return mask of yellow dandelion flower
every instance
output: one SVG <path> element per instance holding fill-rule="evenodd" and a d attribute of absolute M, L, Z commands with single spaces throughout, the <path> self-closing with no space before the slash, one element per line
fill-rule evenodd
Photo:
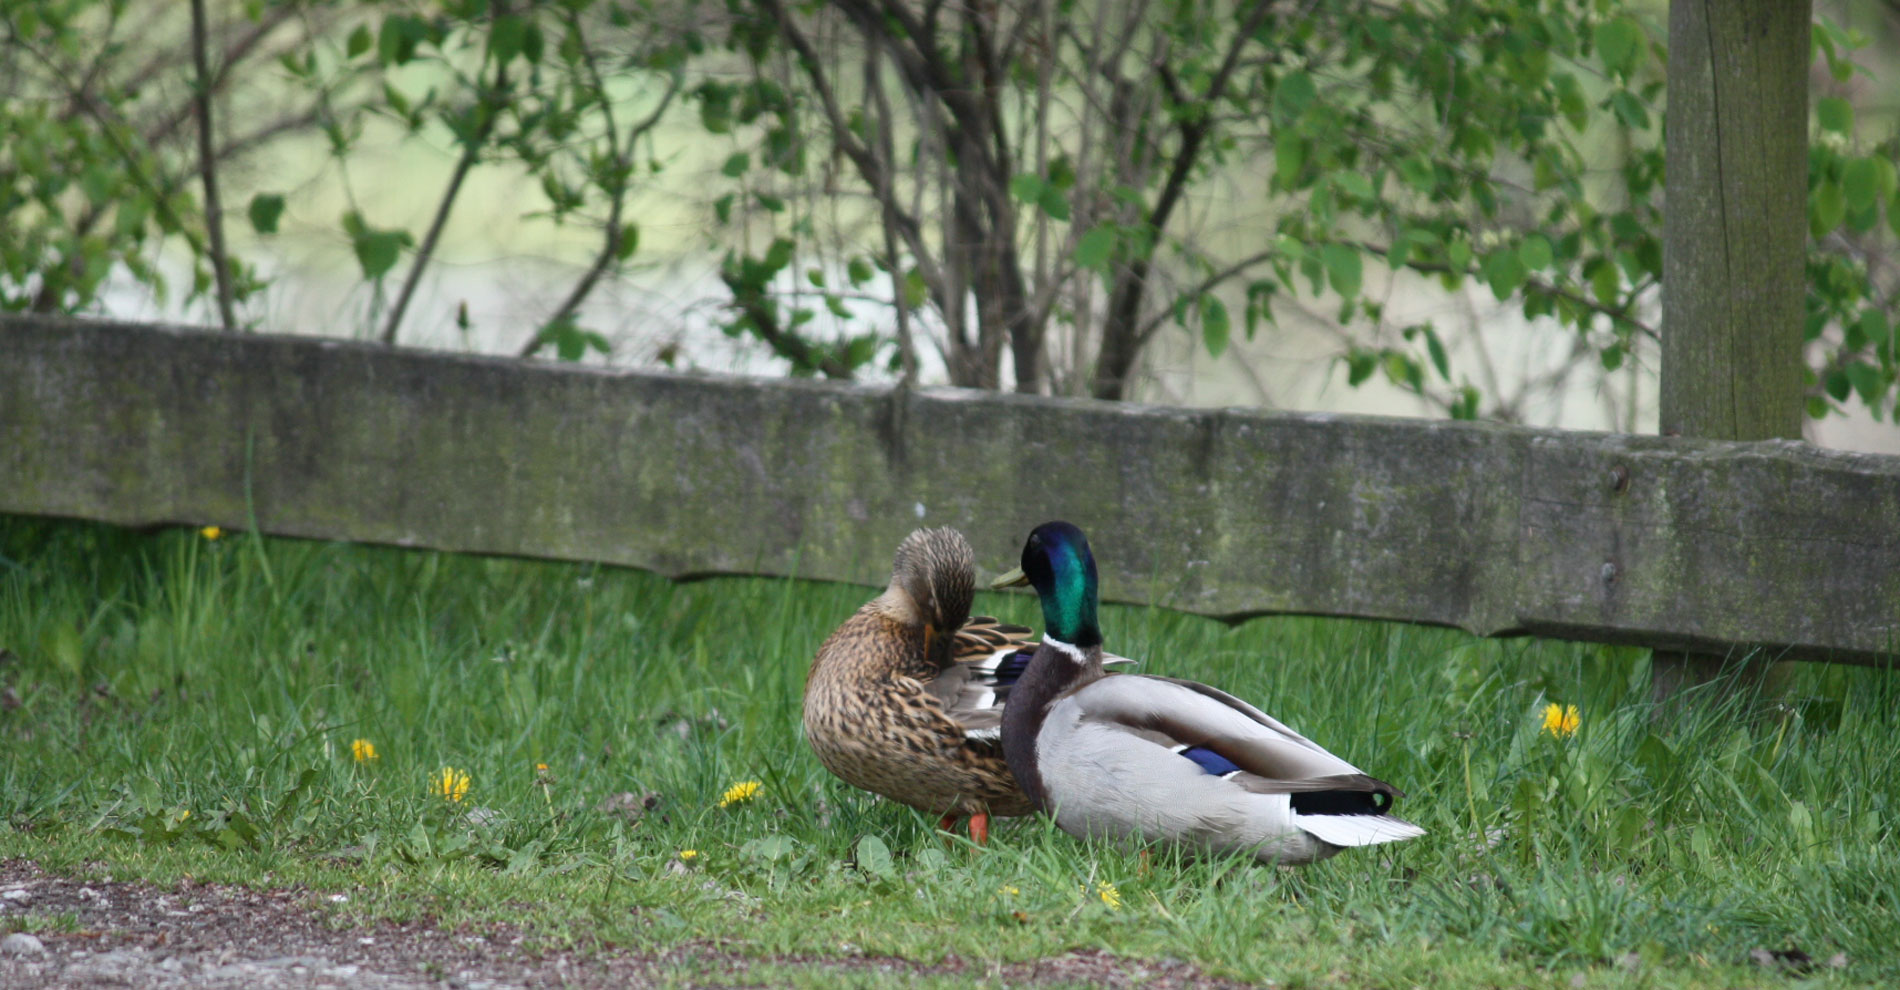
<path fill-rule="evenodd" d="M 214 541 L 220 539 L 223 534 L 222 528 L 213 525 L 203 527 L 198 531 L 203 539 L 210 541 Z"/>
<path fill-rule="evenodd" d="M 548 772 L 549 768 L 548 764 L 542 762 L 535 765 L 537 773 L 544 774 Z"/>
<path fill-rule="evenodd" d="M 1097 884 L 1097 893 L 1103 904 L 1112 910 L 1119 910 L 1122 904 L 1122 899 L 1117 887 L 1113 883 L 1101 882 Z"/>
<path fill-rule="evenodd" d="M 1574 705 L 1566 706 L 1552 703 L 1543 710 L 1543 729 L 1554 737 L 1561 738 L 1575 734 L 1580 724 L 1580 713 L 1578 707 Z"/>
<path fill-rule="evenodd" d="M 999 888 L 999 892 L 1007 896 L 1016 896 L 1020 894 L 1019 888 L 1013 885 L 1004 885 Z"/>
<path fill-rule="evenodd" d="M 755 797 L 763 785 L 757 780 L 750 780 L 734 784 L 725 791 L 719 803 L 719 807 L 723 808 L 749 801 Z"/>
<path fill-rule="evenodd" d="M 471 778 L 467 772 L 451 767 L 445 767 L 433 778 L 432 790 L 451 802 L 459 802 L 463 800 L 470 788 Z"/>
<path fill-rule="evenodd" d="M 684 861 L 689 861 L 696 858 L 699 854 L 696 849 L 683 849 L 678 854 L 680 859 Z"/>
<path fill-rule="evenodd" d="M 365 738 L 358 738 L 351 741 L 350 749 L 353 760 L 357 763 L 361 763 L 378 760 L 380 755 L 375 745 L 369 740 Z"/>

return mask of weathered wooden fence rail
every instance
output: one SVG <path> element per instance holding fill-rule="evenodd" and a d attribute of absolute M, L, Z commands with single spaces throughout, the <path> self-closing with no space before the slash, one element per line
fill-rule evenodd
<path fill-rule="evenodd" d="M 741 572 L 882 583 L 894 543 L 916 524 L 954 524 L 970 534 L 985 565 L 1005 568 L 1035 522 L 1068 517 L 1094 534 L 1108 596 L 1227 617 L 1276 612 L 1375 617 L 1456 626 L 1481 635 L 1533 634 L 1706 651 L 1762 646 L 1783 657 L 1881 664 L 1900 652 L 1900 458 L 1835 452 L 1787 442 L 1733 443 L 1391 419 L 1146 407 L 933 389 L 909 392 L 838 384 L 604 370 L 392 349 L 350 342 L 0 317 L 0 511 L 90 518 L 125 524 L 214 523 L 287 535 L 624 564 L 678 576 Z"/>

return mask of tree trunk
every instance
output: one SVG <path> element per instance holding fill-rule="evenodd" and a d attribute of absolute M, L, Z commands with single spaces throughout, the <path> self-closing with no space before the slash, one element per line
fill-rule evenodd
<path fill-rule="evenodd" d="M 1097 360 L 1091 392 L 1095 398 L 1109 400 L 1127 399 L 1129 379 L 1141 346 L 1139 333 L 1148 263 L 1145 258 L 1132 259 L 1116 281 L 1103 321 L 1101 349 Z"/>
<path fill-rule="evenodd" d="M 1803 416 L 1802 341 L 1805 287 L 1807 131 L 1811 8 L 1807 0 L 1671 0 L 1667 75 L 1665 243 L 1659 427 L 1664 434 L 1739 440 L 1800 437 Z M 1657 651 L 1652 661 L 1652 687 L 1659 700 L 1721 671 L 1725 658 Z"/>

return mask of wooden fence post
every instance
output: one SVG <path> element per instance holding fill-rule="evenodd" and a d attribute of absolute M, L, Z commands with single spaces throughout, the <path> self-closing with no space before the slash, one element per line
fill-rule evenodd
<path fill-rule="evenodd" d="M 1666 177 L 1660 425 L 1663 434 L 1734 440 L 1800 438 L 1803 412 L 1801 348 L 1805 287 L 1807 133 L 1811 6 L 1806 0 L 1671 0 L 1669 19 L 1666 130 Z M 1657 699 L 1718 674 L 1729 657 L 1656 651 L 1651 678 Z"/>

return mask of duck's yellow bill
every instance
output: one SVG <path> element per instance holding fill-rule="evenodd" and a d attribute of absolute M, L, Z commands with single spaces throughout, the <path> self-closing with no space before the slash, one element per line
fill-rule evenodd
<path fill-rule="evenodd" d="M 990 583 L 990 588 L 994 590 L 1025 585 L 1029 584 L 1029 579 L 1019 566 L 1013 569 L 997 578 Z"/>

